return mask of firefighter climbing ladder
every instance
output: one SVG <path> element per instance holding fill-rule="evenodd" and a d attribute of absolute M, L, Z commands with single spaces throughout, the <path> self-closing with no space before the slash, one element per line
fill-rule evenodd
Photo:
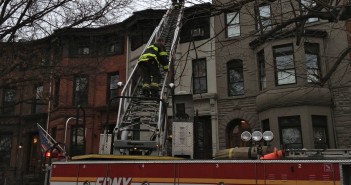
<path fill-rule="evenodd" d="M 127 81 L 121 93 L 120 101 L 116 124 L 114 132 L 113 154 L 125 154 L 148 155 L 161 155 L 165 148 L 165 142 L 167 126 L 167 108 L 165 103 L 167 100 L 170 93 L 168 86 L 170 82 L 170 75 L 165 73 L 161 82 L 160 91 L 160 99 L 150 98 L 145 98 L 141 97 L 141 78 L 140 73 L 136 73 L 139 69 L 137 63 Z M 169 66 L 171 66 L 173 55 L 174 57 L 179 40 L 179 34 L 184 6 L 179 9 L 170 8 L 163 17 L 150 38 L 143 51 L 159 37 L 166 39 L 166 49 L 169 54 Z"/>

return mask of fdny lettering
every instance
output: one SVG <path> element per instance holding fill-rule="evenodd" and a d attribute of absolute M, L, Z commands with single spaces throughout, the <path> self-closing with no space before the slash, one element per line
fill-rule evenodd
<path fill-rule="evenodd" d="M 109 177 L 98 177 L 96 181 L 96 185 L 130 185 L 130 183 L 132 179 L 130 177 L 126 178 L 128 177 L 114 177 L 113 179 Z"/>

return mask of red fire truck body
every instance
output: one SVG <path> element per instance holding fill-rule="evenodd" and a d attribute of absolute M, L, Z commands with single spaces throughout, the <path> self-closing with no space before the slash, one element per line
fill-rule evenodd
<path fill-rule="evenodd" d="M 52 165 L 50 183 L 52 185 L 162 185 L 217 185 L 255 185 L 259 184 L 266 185 L 337 185 L 351 184 L 351 160 L 126 160 L 118 161 L 84 161 L 54 162 Z"/>

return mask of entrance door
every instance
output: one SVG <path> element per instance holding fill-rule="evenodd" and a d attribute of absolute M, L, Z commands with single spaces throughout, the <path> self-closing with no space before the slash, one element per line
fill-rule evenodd
<path fill-rule="evenodd" d="M 211 117 L 209 116 L 200 116 L 195 119 L 194 130 L 194 158 L 197 159 L 211 159 L 212 157 L 212 134 Z"/>
<path fill-rule="evenodd" d="M 245 142 L 241 140 L 241 133 L 245 131 L 251 131 L 250 125 L 244 120 L 239 119 L 235 119 L 230 122 L 227 127 L 227 148 L 244 147 L 246 147 L 250 145 L 250 143 L 249 142 Z"/>
<path fill-rule="evenodd" d="M 27 172 L 30 173 L 38 174 L 40 171 L 40 167 L 42 158 L 42 154 L 40 146 L 39 138 L 38 134 L 31 134 L 29 138 L 31 139 L 27 142 L 30 142 L 28 146 L 30 146 L 28 155 L 27 168 Z"/>

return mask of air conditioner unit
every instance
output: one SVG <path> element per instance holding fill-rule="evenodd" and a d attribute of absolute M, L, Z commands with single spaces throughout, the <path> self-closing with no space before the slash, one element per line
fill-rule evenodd
<path fill-rule="evenodd" d="M 200 28 L 195 28 L 197 29 L 192 29 L 192 32 L 191 30 L 192 34 L 191 32 L 192 36 L 195 37 L 204 36 L 204 29 Z"/>

